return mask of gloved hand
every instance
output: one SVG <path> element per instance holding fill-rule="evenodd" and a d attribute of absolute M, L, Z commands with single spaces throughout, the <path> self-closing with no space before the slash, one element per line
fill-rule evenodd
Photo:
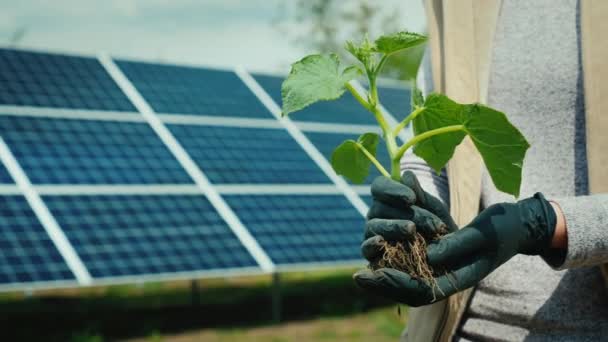
<path fill-rule="evenodd" d="M 424 191 L 414 173 L 408 170 L 403 173 L 401 179 L 401 184 L 385 177 L 380 177 L 376 179 L 371 188 L 372 194 L 377 202 L 385 202 L 397 207 L 402 208 L 405 203 L 399 201 L 399 196 L 393 196 L 395 195 L 413 192 L 415 196 L 415 200 L 414 205 L 422 208 L 436 215 L 440 220 L 446 224 L 446 228 L 449 233 L 458 229 L 456 224 L 450 215 L 449 208 L 440 200 Z M 370 213 L 376 209 L 373 205 Z M 379 217 L 381 217 L 382 212 L 378 212 Z"/>
<path fill-rule="evenodd" d="M 372 184 L 371 191 L 374 201 L 367 215 L 366 227 L 362 247 L 362 254 L 372 263 L 382 256 L 384 242 L 406 241 L 413 239 L 416 231 L 429 240 L 433 238 L 441 231 L 451 232 L 457 230 L 457 226 L 449 214 L 448 208 L 439 200 L 423 190 L 414 174 L 410 171 L 406 171 L 402 176 L 401 183 L 386 177 L 377 177 Z"/>
<path fill-rule="evenodd" d="M 440 228 L 447 230 L 449 232 L 457 230 L 457 226 L 454 222 L 449 213 L 449 209 L 438 199 L 424 191 L 420 185 L 414 173 L 410 171 L 405 171 L 402 176 L 401 183 L 386 177 L 377 177 L 371 185 L 371 191 L 374 201 L 367 215 L 369 221 L 376 220 L 376 225 L 381 224 L 379 220 L 395 219 L 412 221 L 417 225 L 419 230 L 422 234 L 429 233 L 423 229 L 430 228 L 434 231 Z M 421 221 L 428 222 L 420 227 Z M 420 231 L 421 227 L 424 231 Z"/>
<path fill-rule="evenodd" d="M 555 211 L 542 194 L 538 193 L 532 197 L 515 203 L 503 203 L 494 205 L 481 212 L 472 222 L 462 229 L 449 234 L 439 240 L 431 242 L 427 249 L 427 258 L 429 265 L 436 269 L 442 269 L 449 272 L 435 278 L 438 288 L 434 288 L 421 281 L 413 279 L 406 273 L 386 268 L 374 271 L 368 270 L 361 270 L 354 275 L 355 280 L 359 286 L 411 306 L 429 305 L 435 297 L 439 300 L 475 285 L 491 272 L 517 254 L 539 255 L 549 251 L 557 220 Z M 408 226 L 408 230 L 399 231 L 400 238 L 409 238 L 416 228 Z M 373 249 L 368 246 L 365 251 L 364 256 L 371 260 L 379 256 L 372 253 Z M 397 234 L 394 228 L 390 233 L 382 232 L 383 235 L 392 237 Z"/>
<path fill-rule="evenodd" d="M 410 171 L 405 171 L 402 176 L 401 183 L 386 177 L 378 176 L 371 185 L 371 191 L 373 198 L 373 204 L 368 212 L 362 252 L 364 256 L 372 262 L 381 255 L 383 241 L 402 241 L 412 239 L 417 229 L 419 233 L 430 240 L 441 230 L 449 232 L 457 230 L 457 226 L 449 214 L 449 210 L 440 200 L 425 192 L 420 185 L 414 173 Z"/>

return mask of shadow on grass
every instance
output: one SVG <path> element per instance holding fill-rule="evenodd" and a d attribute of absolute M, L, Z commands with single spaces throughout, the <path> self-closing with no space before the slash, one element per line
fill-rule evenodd
<path fill-rule="evenodd" d="M 194 329 L 213 328 L 242 328 L 272 324 L 271 295 L 270 277 L 260 280 L 241 283 L 230 281 L 208 284 L 203 281 L 195 304 L 188 284 L 173 286 L 162 284 L 151 284 L 143 287 L 127 286 L 109 287 L 97 292 L 85 291 L 67 295 L 56 294 L 22 298 L 0 298 L 0 340 L 79 340 L 94 336 L 109 340 L 165 334 L 177 333 Z M 335 274 L 288 276 L 282 282 L 282 322 L 345 315 L 364 312 L 370 309 L 393 304 L 385 300 L 365 294 L 353 284 L 350 271 Z"/>

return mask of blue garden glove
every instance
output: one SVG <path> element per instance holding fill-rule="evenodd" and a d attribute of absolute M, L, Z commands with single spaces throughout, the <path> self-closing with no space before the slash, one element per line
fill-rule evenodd
<path fill-rule="evenodd" d="M 436 288 L 422 281 L 414 279 L 406 273 L 393 269 L 385 268 L 374 271 L 362 270 L 356 273 L 354 277 L 359 286 L 402 303 L 412 306 L 426 305 L 473 286 L 498 267 L 517 254 L 540 255 L 549 251 L 556 224 L 556 215 L 552 207 L 542 194 L 538 193 L 534 196 L 515 203 L 503 203 L 494 205 L 481 212 L 470 224 L 460 230 L 451 233 L 436 241 L 431 241 L 427 249 L 427 259 L 430 266 L 437 270 L 443 270 L 443 274 L 435 277 Z M 409 230 L 400 230 L 398 235 L 394 229 L 389 233 L 382 232 L 383 235 L 408 240 L 417 228 L 408 226 Z M 364 243 L 364 256 L 370 260 L 375 260 L 379 255 L 371 253 L 372 249 Z"/>

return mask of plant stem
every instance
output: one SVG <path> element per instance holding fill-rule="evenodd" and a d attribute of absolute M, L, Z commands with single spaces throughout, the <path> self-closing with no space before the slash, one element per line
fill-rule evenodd
<path fill-rule="evenodd" d="M 350 91 L 358 102 L 375 116 L 376 120 L 381 128 L 386 145 L 387 150 L 391 160 L 391 175 L 386 170 L 369 151 L 366 150 L 362 145 L 358 144 L 363 152 L 382 174 L 384 176 L 399 181 L 400 179 L 400 158 L 394 158 L 398 153 L 398 147 L 396 141 L 395 135 L 380 109 L 376 80 L 377 74 L 386 60 L 387 56 L 383 56 L 375 70 L 370 70 L 366 65 L 366 71 L 369 83 L 369 92 L 366 100 L 360 95 L 350 83 L 346 83 L 346 88 Z"/>
<path fill-rule="evenodd" d="M 400 176 L 400 166 L 399 161 L 395 162 L 394 157 L 398 150 L 396 139 L 389 124 L 385 119 L 383 114 L 380 109 L 380 105 L 378 95 L 376 81 L 376 73 L 379 69 L 374 72 L 370 72 L 368 71 L 369 87 L 370 94 L 369 95 L 371 110 L 382 130 L 388 153 L 391 160 L 391 176 L 386 171 L 382 173 L 385 177 L 392 178 L 399 182 Z M 379 65 L 383 64 L 385 59 L 383 58 Z"/>
<path fill-rule="evenodd" d="M 400 160 L 404 153 L 411 147 L 424 140 L 436 135 L 452 132 L 458 131 L 462 131 L 466 130 L 464 125 L 453 125 L 451 126 L 447 126 L 428 131 L 421 134 L 415 136 L 406 143 L 399 148 L 396 155 L 395 154 L 394 159 L 398 159 Z"/>
<path fill-rule="evenodd" d="M 379 162 L 362 144 L 358 143 L 357 144 L 357 145 L 366 156 L 376 167 L 383 175 L 384 176 L 390 178 L 391 176 L 388 172 Z"/>
<path fill-rule="evenodd" d="M 371 106 L 370 105 L 354 88 L 350 83 L 346 83 L 345 86 L 359 103 L 366 109 L 371 112 L 372 110 Z"/>
<path fill-rule="evenodd" d="M 374 106 L 371 110 L 375 117 L 383 132 L 384 137 L 387 141 L 391 138 L 392 134 L 392 132 L 389 125 L 385 119 L 378 106 Z M 394 136 L 392 139 L 394 140 Z"/>
<path fill-rule="evenodd" d="M 399 182 L 400 182 L 401 178 L 401 172 L 400 163 L 400 159 L 398 158 L 391 160 L 391 178 L 396 181 Z"/>
<path fill-rule="evenodd" d="M 379 74 L 382 68 L 387 60 L 389 55 L 383 55 L 380 60 L 374 71 L 374 76 L 380 75 Z"/>
<path fill-rule="evenodd" d="M 407 126 L 407 124 L 417 117 L 419 115 L 424 111 L 425 107 L 417 107 L 416 109 L 396 126 L 393 131 L 393 135 L 397 136 L 402 129 Z"/>
<path fill-rule="evenodd" d="M 369 89 L 370 105 L 373 107 L 377 107 L 378 103 L 378 96 L 376 82 L 376 76 L 371 72 L 373 71 L 368 71 Z"/>
<path fill-rule="evenodd" d="M 360 104 L 366 109 L 374 115 L 381 128 L 383 133 L 390 131 L 390 127 L 384 118 L 377 105 L 374 106 L 364 99 L 350 83 L 346 83 L 345 87 L 346 87 Z M 386 134 L 384 134 L 385 138 L 386 138 Z M 375 89 L 375 83 L 374 86 Z M 377 95 L 377 90 L 376 93 Z"/>

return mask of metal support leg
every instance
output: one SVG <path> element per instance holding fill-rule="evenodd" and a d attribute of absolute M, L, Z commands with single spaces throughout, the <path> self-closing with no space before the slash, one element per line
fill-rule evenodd
<path fill-rule="evenodd" d="M 198 280 L 194 279 L 196 280 L 191 280 L 191 302 L 192 306 L 198 306 L 200 303 L 200 290 Z"/>
<path fill-rule="evenodd" d="M 272 276 L 272 318 L 275 323 L 279 323 L 281 320 L 281 313 L 282 309 L 281 296 L 280 273 L 273 273 Z"/>

